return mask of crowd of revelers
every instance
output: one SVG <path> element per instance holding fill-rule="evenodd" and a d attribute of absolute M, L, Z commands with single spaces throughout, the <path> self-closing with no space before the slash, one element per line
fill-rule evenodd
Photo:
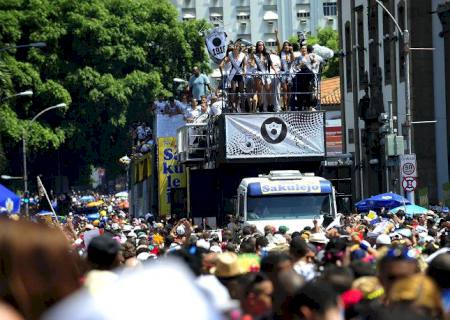
<path fill-rule="evenodd" d="M 102 205 L 99 218 L 94 220 L 71 214 L 59 222 L 40 220 L 36 223 L 23 219 L 0 218 L 0 319 L 250 319 L 447 319 L 450 311 L 450 217 L 447 212 L 414 216 L 386 212 L 342 215 L 325 227 L 316 221 L 311 226 L 296 230 L 268 225 L 260 231 L 254 225 L 238 222 L 230 215 L 222 229 L 212 230 L 204 219 L 201 225 L 194 225 L 189 219 L 157 218 L 149 214 L 142 218 L 133 218 L 117 206 L 115 197 L 106 197 Z"/>

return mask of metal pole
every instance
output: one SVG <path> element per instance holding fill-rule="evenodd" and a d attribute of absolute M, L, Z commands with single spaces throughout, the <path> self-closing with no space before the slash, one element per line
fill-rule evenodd
<path fill-rule="evenodd" d="M 410 43 L 410 37 L 409 32 L 407 28 L 408 24 L 408 1 L 405 1 L 405 29 L 403 33 L 404 41 L 405 63 L 405 71 L 406 75 L 405 80 L 405 107 L 406 115 L 407 137 L 407 153 L 412 155 L 412 123 L 411 125 L 412 117 L 411 103 L 410 84 L 410 49 L 409 51 Z M 414 191 L 406 193 L 408 199 L 413 205 L 415 202 L 415 195 Z"/>
<path fill-rule="evenodd" d="M 26 146 L 26 131 L 24 127 L 23 130 L 22 134 L 23 142 L 23 151 L 22 149 L 23 155 L 23 172 L 24 190 L 24 195 L 28 193 L 28 184 L 27 165 Z M 29 215 L 29 204 L 27 201 L 25 204 L 25 214 L 27 218 Z"/>
<path fill-rule="evenodd" d="M 60 103 L 60 104 L 53 106 L 47 108 L 38 113 L 29 123 L 26 127 L 22 129 L 23 151 L 23 169 L 24 189 L 24 193 L 25 195 L 28 191 L 28 183 L 27 166 L 26 145 L 26 136 L 28 128 L 30 128 L 32 123 L 41 115 L 46 112 L 53 109 L 66 107 L 66 103 Z M 29 214 L 29 204 L 25 202 L 25 214 L 28 218 Z"/>

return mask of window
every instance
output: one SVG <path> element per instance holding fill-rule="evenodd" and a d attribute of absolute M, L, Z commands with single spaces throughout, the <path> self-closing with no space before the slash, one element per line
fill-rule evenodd
<path fill-rule="evenodd" d="M 241 12 L 243 13 L 239 13 L 237 16 L 237 20 L 241 21 L 245 21 L 250 20 L 250 15 L 251 14 L 247 13 Z"/>
<path fill-rule="evenodd" d="M 399 75 L 400 81 L 404 81 L 405 79 L 405 61 L 406 63 L 404 48 L 403 44 L 403 40 L 401 37 L 398 43 L 399 65 Z M 403 2 L 398 3 L 397 16 L 397 20 L 402 31 L 403 30 L 405 29 L 405 7 Z"/>
<path fill-rule="evenodd" d="M 182 20 L 185 21 L 187 21 L 195 19 L 195 15 L 191 13 L 187 13 L 183 14 Z"/>
<path fill-rule="evenodd" d="M 219 20 L 219 21 L 223 20 L 223 16 L 221 15 L 215 14 L 213 15 L 214 14 L 210 15 L 210 21 L 213 22 Z"/>
<path fill-rule="evenodd" d="M 264 220 L 276 220 L 301 219 L 315 219 L 317 216 L 333 214 L 332 205 L 332 201 L 329 193 L 306 193 L 304 194 L 283 194 L 277 195 L 249 196 L 247 198 L 247 220 L 251 221 Z"/>
<path fill-rule="evenodd" d="M 337 14 L 337 7 L 336 2 L 324 2 L 323 5 L 323 10 L 324 16 L 336 16 Z"/>
<path fill-rule="evenodd" d="M 238 204 L 239 208 L 238 207 L 239 216 L 244 217 L 245 201 L 245 195 L 243 194 L 239 194 L 239 200 Z"/>
<path fill-rule="evenodd" d="M 271 47 L 275 47 L 276 45 L 276 40 L 272 39 L 269 39 L 265 42 L 266 46 Z"/>
<path fill-rule="evenodd" d="M 356 9 L 356 15 L 357 33 L 358 55 L 358 67 L 359 83 L 360 89 L 362 89 L 364 84 L 365 63 L 365 59 L 364 36 L 364 32 L 363 11 L 363 7 L 361 6 L 357 8 Z"/>
<path fill-rule="evenodd" d="M 306 18 L 310 17 L 310 12 L 308 11 L 304 11 L 304 10 L 302 11 L 298 11 L 297 14 L 297 18 Z"/>
<path fill-rule="evenodd" d="M 391 82 L 391 60 L 390 29 L 390 18 L 388 14 L 384 11 L 383 12 L 383 45 L 384 67 L 384 76 L 385 84 L 390 84 Z M 383 3 L 386 7 L 389 5 L 388 1 L 384 0 Z"/>
<path fill-rule="evenodd" d="M 352 90 L 352 64 L 351 33 L 350 23 L 348 20 L 345 25 L 345 72 L 346 82 L 347 92 L 351 92 Z"/>

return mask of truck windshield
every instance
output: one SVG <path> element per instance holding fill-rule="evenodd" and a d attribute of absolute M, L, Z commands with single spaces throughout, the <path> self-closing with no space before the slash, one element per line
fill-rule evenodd
<path fill-rule="evenodd" d="M 254 196 L 249 196 L 247 200 L 247 220 L 251 221 L 260 220 L 298 219 L 312 219 L 317 216 L 331 213 L 331 204 L 330 194 L 297 194 L 293 195 L 276 195 Z"/>

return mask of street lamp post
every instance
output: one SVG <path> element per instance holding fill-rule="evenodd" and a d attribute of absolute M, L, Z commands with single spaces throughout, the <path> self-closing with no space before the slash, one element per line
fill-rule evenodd
<path fill-rule="evenodd" d="M 32 43 L 21 45 L 15 45 L 9 46 L 2 48 L 0 48 L 0 52 L 2 51 L 6 51 L 12 49 L 20 48 L 35 47 L 45 47 L 46 45 L 46 43 L 44 42 L 34 42 L 36 43 Z"/>
<path fill-rule="evenodd" d="M 58 108 L 63 108 L 67 106 L 65 103 L 61 103 L 47 108 L 38 113 L 37 115 L 33 117 L 31 121 L 27 124 L 26 129 L 24 125 L 22 134 L 23 146 L 23 172 L 24 190 L 24 194 L 28 194 L 28 184 L 27 165 L 26 146 L 27 130 L 36 119 L 47 111 Z M 27 217 L 29 214 L 29 207 L 28 203 L 25 203 L 25 213 Z"/>
<path fill-rule="evenodd" d="M 33 95 L 33 91 L 31 90 L 27 90 L 10 96 L 8 96 L 0 100 L 0 102 L 2 102 L 15 97 L 22 96 L 31 96 Z"/>

